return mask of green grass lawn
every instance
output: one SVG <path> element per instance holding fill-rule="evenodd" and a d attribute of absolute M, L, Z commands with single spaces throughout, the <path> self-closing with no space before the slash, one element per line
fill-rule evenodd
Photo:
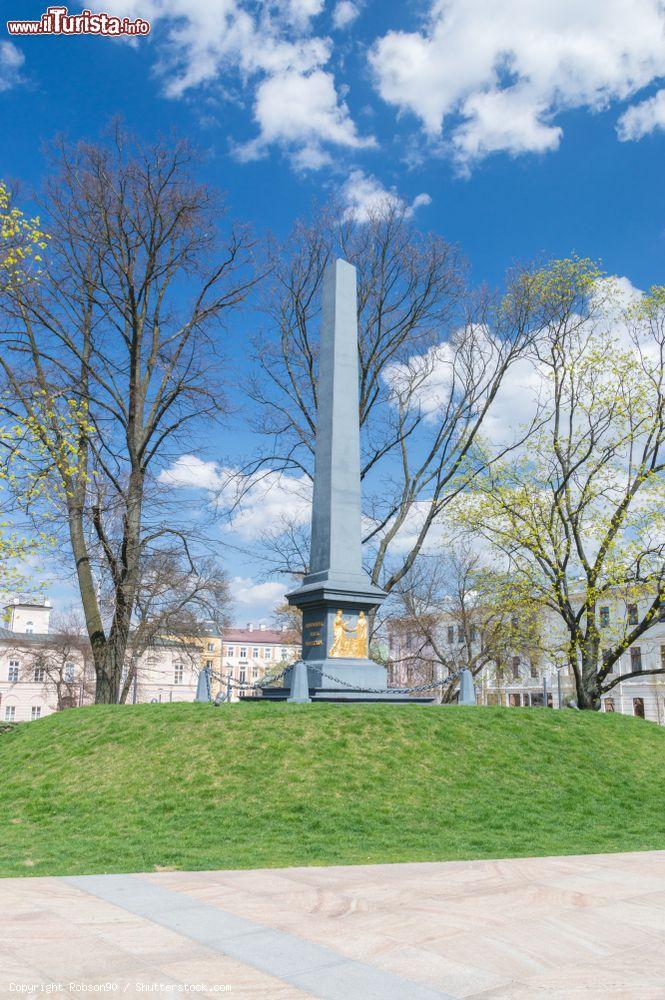
<path fill-rule="evenodd" d="M 437 860 L 618 851 L 665 848 L 665 728 L 619 715 L 523 709 L 397 706 L 245 704 L 216 707 L 198 704 L 93 707 L 67 711 L 0 733 L 0 875 L 148 871 L 163 867 L 202 869 Z"/>

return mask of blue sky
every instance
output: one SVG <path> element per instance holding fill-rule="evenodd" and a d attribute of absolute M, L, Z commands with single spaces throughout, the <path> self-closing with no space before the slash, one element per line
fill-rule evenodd
<path fill-rule="evenodd" d="M 626 276 L 637 289 L 662 282 L 665 245 L 665 22 L 657 0 L 551 0 L 506 0 L 500 5 L 472 0 L 404 2 L 293 0 L 259 4 L 236 0 L 119 0 L 103 5 L 108 12 L 150 19 L 151 35 L 132 44 L 112 39 L 68 36 L 19 39 L 0 34 L 0 175 L 37 186 L 44 169 L 42 142 L 63 129 L 73 138 L 95 136 L 107 118 L 118 113 L 143 137 L 171 127 L 193 139 L 206 152 L 201 174 L 227 193 L 231 215 L 283 235 L 312 202 L 336 194 L 357 214 L 375 197 L 388 191 L 412 205 L 417 223 L 459 243 L 470 262 L 474 281 L 498 284 L 511 262 L 574 252 L 600 259 L 608 273 Z M 238 620 L 265 616 L 280 586 L 253 590 L 260 568 L 229 554 L 229 571 L 244 582 Z M 39 18 L 45 5 L 27 0 L 3 0 L 3 18 Z M 241 348 L 235 355 L 238 397 L 243 397 L 244 360 Z M 225 439 L 219 439 L 220 458 L 234 458 Z"/>

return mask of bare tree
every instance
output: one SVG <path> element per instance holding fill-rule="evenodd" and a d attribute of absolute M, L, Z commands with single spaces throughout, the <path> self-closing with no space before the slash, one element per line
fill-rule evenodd
<path fill-rule="evenodd" d="M 150 552 L 142 561 L 131 628 L 127 644 L 124 677 L 119 699 L 123 704 L 127 699 L 137 676 L 139 661 L 151 650 L 165 640 L 180 647 L 183 657 L 190 659 L 193 664 L 200 666 L 203 643 L 211 628 L 218 632 L 229 623 L 231 597 L 227 576 L 213 558 L 202 558 L 195 561 L 188 559 L 180 549 Z"/>
<path fill-rule="evenodd" d="M 96 701 L 117 702 L 142 566 L 156 548 L 186 544 L 181 511 L 167 507 L 166 486 L 158 483 L 160 470 L 190 443 L 196 427 L 207 426 L 224 412 L 217 361 L 223 321 L 246 296 L 253 280 L 248 268 L 251 246 L 244 232 L 230 228 L 222 240 L 218 225 L 221 208 L 209 191 L 192 177 L 192 153 L 186 142 L 161 142 L 149 147 L 135 142 L 117 125 L 107 142 L 97 145 L 56 143 L 53 174 L 46 187 L 48 243 L 39 272 L 9 281 L 3 295 L 6 318 L 0 360 L 11 398 L 3 400 L 4 410 L 25 428 L 24 444 L 30 445 L 32 482 L 48 476 L 55 528 L 61 525 L 71 548 L 96 671 Z M 112 582 L 109 612 L 105 617 L 99 599 L 99 584 L 104 575 Z"/>
<path fill-rule="evenodd" d="M 276 627 L 283 631 L 284 637 L 284 642 L 293 645 L 300 645 L 302 637 L 302 611 L 286 602 L 282 602 L 274 609 L 273 616 L 273 621 Z"/>
<path fill-rule="evenodd" d="M 459 688 L 458 674 L 463 669 L 469 669 L 474 677 L 489 668 L 501 675 L 507 664 L 517 655 L 527 660 L 531 669 L 537 668 L 542 656 L 539 618 L 536 607 L 529 603 L 505 575 L 488 567 L 479 553 L 463 542 L 450 548 L 445 556 L 421 556 L 396 593 L 398 612 L 388 623 L 394 666 L 406 668 L 407 675 L 422 684 L 429 678 L 440 683 L 441 700 L 445 703 L 453 701 Z"/>
<path fill-rule="evenodd" d="M 40 637 L 26 655 L 25 646 L 21 646 L 21 671 L 23 680 L 43 684 L 45 693 L 55 696 L 57 710 L 79 706 L 91 700 L 95 690 L 94 675 L 90 643 L 84 625 L 75 613 L 54 618 L 52 633 L 45 637 Z"/>
<path fill-rule="evenodd" d="M 480 449 L 480 433 L 507 370 L 519 357 L 544 319 L 523 272 L 509 282 L 509 293 L 500 301 L 486 291 L 471 296 L 466 287 L 464 265 L 456 249 L 439 236 L 419 234 L 401 207 L 387 201 L 362 224 L 346 219 L 340 211 L 325 212 L 311 224 L 298 223 L 290 239 L 272 254 L 272 279 L 265 305 L 272 333 L 257 342 L 256 359 L 258 373 L 250 391 L 258 410 L 257 427 L 268 443 L 246 482 L 255 482 L 256 470 L 282 470 L 312 476 L 317 410 L 317 369 L 319 306 L 324 269 L 337 252 L 357 267 L 360 380 L 359 386 L 363 490 L 366 516 L 365 557 L 372 580 L 391 593 L 410 572 L 434 525 L 453 496 L 465 488 L 486 461 Z M 272 550 L 271 571 L 305 573 L 307 547 L 297 526 L 286 526 L 262 541 Z M 406 533 L 412 538 L 397 555 L 396 543 Z"/>

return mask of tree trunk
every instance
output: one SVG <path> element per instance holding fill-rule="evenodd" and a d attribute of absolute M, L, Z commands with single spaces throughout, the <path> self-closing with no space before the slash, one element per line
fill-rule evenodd
<path fill-rule="evenodd" d="M 136 660 L 133 657 L 129 666 L 125 680 L 120 693 L 119 700 L 120 704 L 126 704 L 129 694 L 135 679 L 137 666 Z"/>
<path fill-rule="evenodd" d="M 594 637 L 582 644 L 581 654 L 582 664 L 581 669 L 573 670 L 575 678 L 578 709 L 587 710 L 599 711 L 601 707 L 601 687 L 598 675 L 598 641 Z"/>
<path fill-rule="evenodd" d="M 99 663 L 95 662 L 96 676 L 95 704 L 115 704 L 119 703 L 125 650 L 125 643 L 116 631 L 109 638 L 106 644 L 103 655 Z"/>
<path fill-rule="evenodd" d="M 71 504 L 68 513 L 70 540 L 75 562 L 87 631 L 89 636 L 96 678 L 95 703 L 116 703 L 118 694 L 118 683 L 114 681 L 113 669 L 109 670 L 109 649 L 99 608 L 94 578 L 92 572 L 83 522 L 82 506 Z"/>

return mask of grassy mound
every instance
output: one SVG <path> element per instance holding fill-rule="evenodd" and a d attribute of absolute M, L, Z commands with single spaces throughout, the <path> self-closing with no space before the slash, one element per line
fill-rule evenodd
<path fill-rule="evenodd" d="M 219 707 L 195 704 L 73 709 L 0 734 L 0 875 L 138 871 L 166 867 L 204 869 L 317 864 L 366 863 L 561 854 L 665 848 L 665 729 L 625 716 L 523 709 L 243 704 Z"/>

